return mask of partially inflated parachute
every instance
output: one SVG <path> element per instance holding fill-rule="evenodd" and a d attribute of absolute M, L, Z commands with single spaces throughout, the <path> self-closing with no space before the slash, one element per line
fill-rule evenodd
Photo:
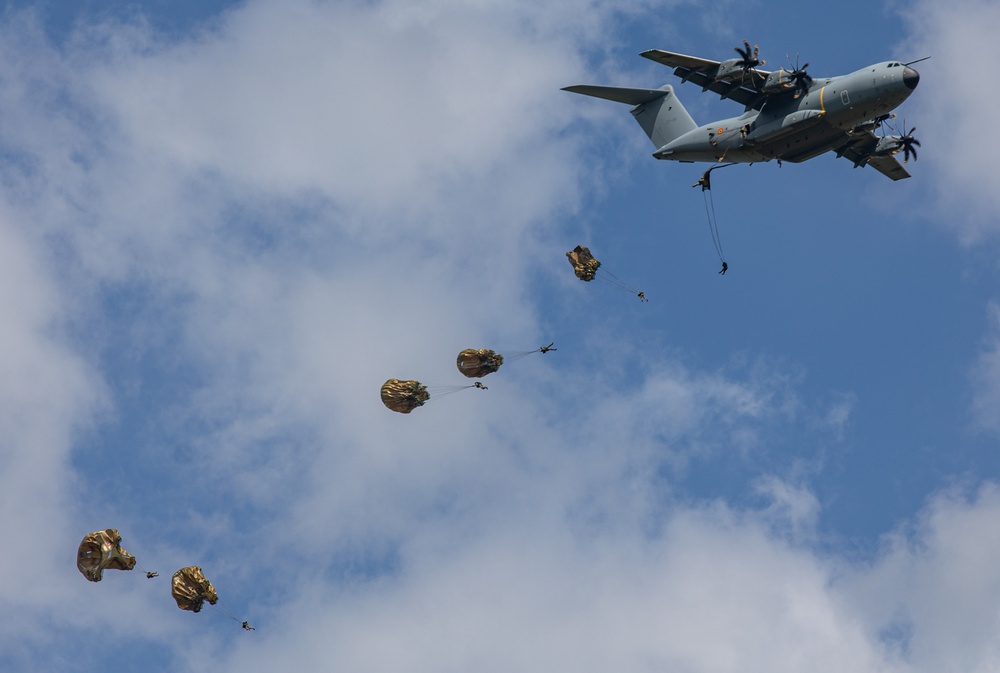
<path fill-rule="evenodd" d="M 503 356 L 489 349 L 465 349 L 457 355 L 457 367 L 462 374 L 469 378 L 480 378 L 497 371 L 504 361 Z"/>
<path fill-rule="evenodd" d="M 196 566 L 189 566 L 176 571 L 172 577 L 172 595 L 180 609 L 196 612 L 200 611 L 205 600 L 214 606 L 219 599 L 212 584 L 205 578 L 200 567 Z"/>
<path fill-rule="evenodd" d="M 107 569 L 124 570 L 132 570 L 136 564 L 136 559 L 121 547 L 121 537 L 117 529 L 106 529 L 87 534 L 82 540 L 78 549 L 77 565 L 80 571 L 89 581 L 98 582 L 102 580 L 103 571 Z"/>
<path fill-rule="evenodd" d="M 589 282 L 593 279 L 598 269 L 601 265 L 601 262 L 593 257 L 589 249 L 581 245 L 577 245 L 572 251 L 565 253 L 574 269 L 575 275 L 582 280 Z"/>
<path fill-rule="evenodd" d="M 597 276 L 598 269 L 602 266 L 601 262 L 593 257 L 589 248 L 578 244 L 572 251 L 565 253 L 573 267 L 575 275 L 582 280 L 588 282 L 597 277 L 601 280 L 636 295 L 643 302 L 648 301 L 644 293 L 633 288 L 605 268 L 601 271 L 601 275 Z"/>
<path fill-rule="evenodd" d="M 425 386 L 418 381 L 412 380 L 401 380 L 393 378 L 386 381 L 381 388 L 381 398 L 384 405 L 391 410 L 403 413 L 409 413 L 414 409 L 426 403 L 430 397 Z"/>

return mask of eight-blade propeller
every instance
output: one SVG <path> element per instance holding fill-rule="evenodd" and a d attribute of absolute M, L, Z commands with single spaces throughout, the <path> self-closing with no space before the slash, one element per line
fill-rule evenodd
<path fill-rule="evenodd" d="M 915 130 L 913 126 L 905 135 L 901 136 L 900 140 L 904 154 L 904 163 L 908 162 L 909 156 L 912 153 L 914 160 L 917 160 L 917 152 L 915 148 L 920 146 L 920 142 L 916 139 L 912 135 Z"/>
<path fill-rule="evenodd" d="M 806 63 L 800 67 L 798 65 L 798 55 L 797 55 L 795 68 L 792 70 L 787 70 L 791 82 L 795 89 L 794 98 L 798 98 L 803 92 L 807 92 L 813 81 L 812 77 L 806 72 L 810 63 Z"/>
<path fill-rule="evenodd" d="M 905 134 L 900 132 L 898 128 L 894 126 L 895 135 L 890 137 L 895 140 L 897 144 L 896 148 L 892 152 L 892 154 L 898 154 L 901 150 L 904 155 L 904 163 L 907 163 L 912 153 L 914 160 L 918 159 L 916 148 L 921 146 L 920 142 L 912 135 L 917 127 L 911 127 Z M 905 118 L 903 121 L 903 128 L 906 129 Z"/>
<path fill-rule="evenodd" d="M 759 46 L 755 44 L 751 54 L 749 42 L 743 39 L 744 49 L 735 46 L 734 50 L 740 55 L 742 62 L 741 64 L 744 74 L 754 67 L 765 64 L 765 61 L 759 59 Z"/>

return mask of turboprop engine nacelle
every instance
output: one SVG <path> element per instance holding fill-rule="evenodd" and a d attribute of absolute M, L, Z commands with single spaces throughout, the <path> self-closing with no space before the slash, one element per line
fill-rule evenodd
<path fill-rule="evenodd" d="M 871 151 L 871 155 L 882 156 L 894 154 L 904 147 L 901 136 L 887 136 L 879 138 L 875 148 Z"/>
<path fill-rule="evenodd" d="M 713 78 L 717 81 L 735 81 L 743 79 L 746 75 L 743 60 L 734 58 L 720 63 L 717 71 Z"/>
<path fill-rule="evenodd" d="M 782 68 L 769 73 L 764 83 L 760 89 L 762 93 L 769 94 L 779 93 L 788 89 L 794 85 L 794 82 L 790 75 L 790 73 Z"/>

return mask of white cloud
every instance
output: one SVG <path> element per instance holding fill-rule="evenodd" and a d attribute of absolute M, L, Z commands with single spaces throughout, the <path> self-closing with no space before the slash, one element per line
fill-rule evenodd
<path fill-rule="evenodd" d="M 1000 536 L 995 525 L 1000 512 L 1000 491 L 995 484 L 986 484 L 970 497 L 960 492 L 945 492 L 932 500 L 911 529 L 904 529 L 886 537 L 884 554 L 868 571 L 859 573 L 850 593 L 858 608 L 858 616 L 867 621 L 867 628 L 882 634 L 888 645 L 920 671 L 993 671 L 1000 664 L 1000 573 L 994 560 L 1000 551 Z"/>
<path fill-rule="evenodd" d="M 532 518 L 517 510 L 478 529 L 431 524 L 404 545 L 402 571 L 380 579 L 341 585 L 340 589 L 303 588 L 272 620 L 270 627 L 229 655 L 215 658 L 205 645 L 192 651 L 191 669 L 267 670 L 276 666 L 370 670 L 548 670 L 564 667 L 580 670 L 789 671 L 811 670 L 904 671 L 991 671 L 998 663 L 1000 575 L 994 562 L 1000 540 L 993 529 L 1000 507 L 996 486 L 985 486 L 972 500 L 946 494 L 931 501 L 913 531 L 901 530 L 886 539 L 886 551 L 869 566 L 827 557 L 789 543 L 772 527 L 774 513 L 740 512 L 720 505 L 672 510 L 653 537 L 620 528 L 595 536 L 574 536 L 546 506 L 536 507 Z"/>
<path fill-rule="evenodd" d="M 882 656 L 879 644 L 866 633 L 830 586 L 831 572 L 827 564 L 770 536 L 765 525 L 722 507 L 674 512 L 664 523 L 663 533 L 652 540 L 614 534 L 586 540 L 575 539 L 542 511 L 535 519 L 507 520 L 502 525 L 444 541 L 417 542 L 407 572 L 394 579 L 338 594 L 308 594 L 296 600 L 282 616 L 278 631 L 248 645 L 223 665 L 234 669 L 292 664 L 307 668 L 345 667 L 354 670 L 517 670 L 538 671 L 565 668 L 596 672 L 613 668 L 642 671 L 670 669 L 687 671 L 796 670 L 901 670 Z"/>
<path fill-rule="evenodd" d="M 917 137 L 921 140 L 920 159 L 914 170 L 919 172 L 916 178 L 924 183 L 938 201 L 936 213 L 941 224 L 954 230 L 964 242 L 971 243 L 986 237 L 996 237 L 1000 226 L 996 213 L 1000 207 L 1000 190 L 996 189 L 996 174 L 993 159 L 1000 151 L 1000 139 L 991 129 L 988 112 L 1000 106 L 1000 94 L 982 78 L 981 66 L 993 59 L 994 28 L 1000 21 L 1000 6 L 988 0 L 963 0 L 953 3 L 928 1 L 905 6 L 903 14 L 912 32 L 905 42 L 905 52 L 913 59 L 928 56 L 932 57 L 914 66 L 921 73 L 921 81 L 911 100 L 907 125 L 918 127 Z"/>
<path fill-rule="evenodd" d="M 769 499 L 768 506 L 762 513 L 775 523 L 779 529 L 786 529 L 793 540 L 801 541 L 807 539 L 816 531 L 821 506 L 815 495 L 803 486 L 795 486 L 772 475 L 759 479 L 756 486 L 757 493 Z"/>
<path fill-rule="evenodd" d="M 89 497 L 87 483 L 81 483 L 70 467 L 70 456 L 75 440 L 92 425 L 94 415 L 104 409 L 105 392 L 97 374 L 66 342 L 69 308 L 64 305 L 54 284 L 51 259 L 20 231 L 28 224 L 8 208 L 0 208 L 0 368 L 0 531 L 11 550 L 0 559 L 0 573 L 11 579 L 0 586 L 0 600 L 10 607 L 0 621 L 6 639 L 28 638 L 33 618 L 62 604 L 74 580 L 60 571 L 74 558 L 76 544 L 86 531 L 77 527 L 89 517 L 77 510 L 77 494 Z M 49 578 L 38 582 L 17 581 L 27 569 L 34 578 Z"/>
<path fill-rule="evenodd" d="M 86 26 L 62 51 L 47 44 L 29 15 L 8 14 L 0 43 L 0 100 L 10 112 L 0 122 L 4 164 L 0 308 L 10 322 L 3 334 L 0 428 L 10 445 L 0 493 L 8 539 L 32 540 L 33 573 L 55 578 L 41 586 L 5 585 L 2 596 L 23 611 L 4 620 L 0 644 L 40 671 L 99 665 L 72 657 L 96 633 L 137 657 L 136 668 L 186 669 L 527 670 L 926 670 L 914 647 L 900 653 L 880 642 L 881 614 L 842 588 L 851 568 L 805 548 L 820 511 L 814 495 L 779 471 L 757 483 L 769 504 L 760 512 L 719 504 L 676 504 L 671 479 L 699 460 L 750 462 L 811 412 L 796 391 L 798 380 L 770 364 L 705 374 L 658 354 L 645 354 L 637 382 L 606 373 L 642 349 L 633 338 L 574 357 L 565 351 L 507 364 L 489 391 L 465 391 L 401 417 L 379 405 L 377 386 L 390 375 L 453 384 L 455 352 L 493 339 L 533 347 L 544 328 L 528 282 L 539 266 L 533 243 L 555 237 L 554 213 L 576 210 L 584 184 L 597 180 L 567 122 L 558 89 L 581 73 L 581 41 L 605 32 L 615 16 L 595 3 L 341 3 L 257 1 L 239 6 L 195 38 L 167 44 L 142 23 Z M 159 580 L 111 578 L 92 587 L 71 568 L 79 521 L 113 516 L 133 551 L 158 562 Z M 188 563 L 202 563 L 229 605 L 260 627 L 253 635 L 175 610 L 164 588 L 170 571 Z M 137 432 L 70 467 L 81 426 L 100 423 L 108 396 L 121 414 L 137 392 L 112 377 L 127 366 L 150 401 Z M 939 510 L 968 534 L 959 542 L 971 547 L 992 499 Z M 946 663 L 951 636 L 944 625 L 911 617 L 943 648 L 926 660 Z M 966 640 L 970 667 L 989 662 L 984 630 Z M 65 495 L 74 478 L 130 490 L 129 502 L 79 482 L 80 497 Z M 887 555 L 872 574 L 913 567 L 916 551 Z M 819 426 L 839 430 L 848 415 L 841 404 Z M 942 541 L 936 523 L 920 539 L 932 549 Z M 23 561 L 6 556 L 5 577 L 19 576 Z M 117 301 L 118 292 L 140 296 L 133 312 Z"/>

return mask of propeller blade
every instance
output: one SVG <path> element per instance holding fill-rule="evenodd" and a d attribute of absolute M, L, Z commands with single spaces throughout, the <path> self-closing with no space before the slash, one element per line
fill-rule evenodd
<path fill-rule="evenodd" d="M 904 153 L 904 164 L 909 160 L 910 153 L 913 155 L 914 161 L 918 159 L 916 148 L 920 146 L 920 142 L 912 136 L 917 127 L 911 127 L 908 133 L 900 138 Z M 904 121 L 903 128 L 905 128 L 905 119 Z"/>
<path fill-rule="evenodd" d="M 763 62 L 759 60 L 759 45 L 755 45 L 752 52 L 748 41 L 744 39 L 743 42 L 744 48 L 736 47 L 734 49 L 740 56 L 742 61 L 742 65 L 744 73 L 757 66 Z"/>

